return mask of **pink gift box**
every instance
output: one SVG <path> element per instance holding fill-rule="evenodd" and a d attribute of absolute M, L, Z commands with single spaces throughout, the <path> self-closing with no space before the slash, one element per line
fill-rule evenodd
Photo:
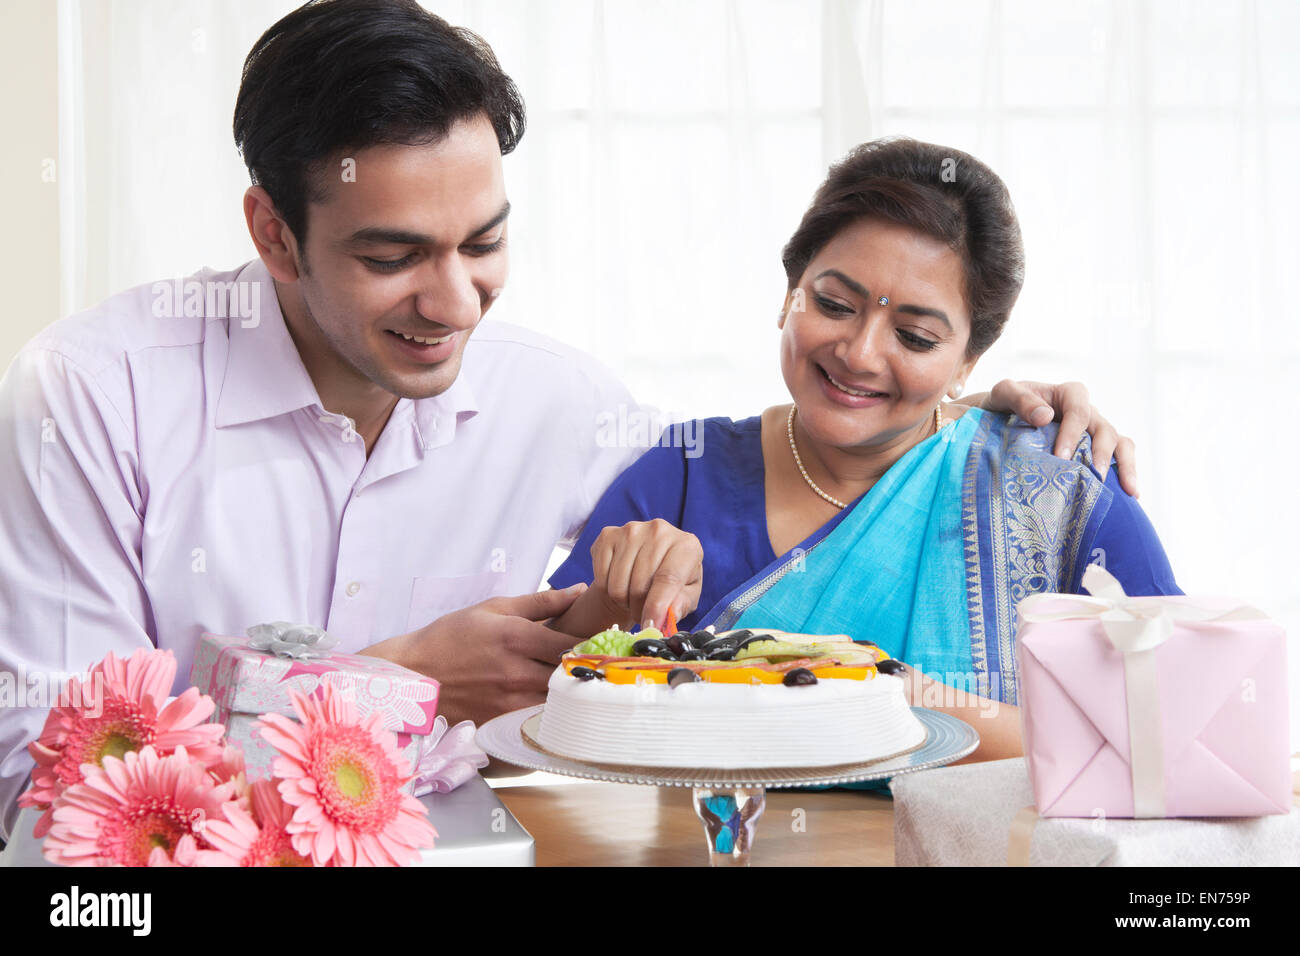
<path fill-rule="evenodd" d="M 280 657 L 249 647 L 247 638 L 206 633 L 201 638 L 191 673 L 191 683 L 213 698 L 217 706 L 214 719 L 227 725 L 227 740 L 241 745 L 250 777 L 269 776 L 276 752 L 258 735 L 252 724 L 260 714 L 275 713 L 295 717 L 288 692 L 290 688 L 311 695 L 324 680 L 353 694 L 362 717 L 377 712 L 383 715 L 383 725 L 397 734 L 399 746 L 413 773 L 428 746 L 437 713 L 439 682 L 386 660 L 362 655 L 338 654 L 303 660 Z"/>
<path fill-rule="evenodd" d="M 1230 601 L 1183 597 L 1124 598 L 1120 590 L 1117 601 L 1067 595 L 1040 595 L 1021 602 L 1017 653 L 1025 756 L 1039 814 L 1045 817 L 1233 817 L 1289 813 L 1291 802 L 1286 637 L 1282 629 L 1259 612 Z M 1108 583 L 1089 569 L 1094 594 Z M 1122 628 L 1128 626 L 1135 645 L 1125 645 Z"/>

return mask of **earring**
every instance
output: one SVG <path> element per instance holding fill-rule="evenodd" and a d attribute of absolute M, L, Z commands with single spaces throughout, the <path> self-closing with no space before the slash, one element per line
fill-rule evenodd
<path fill-rule="evenodd" d="M 963 391 L 963 387 L 961 383 L 957 383 L 948 392 L 949 396 L 954 399 L 960 397 Z"/>

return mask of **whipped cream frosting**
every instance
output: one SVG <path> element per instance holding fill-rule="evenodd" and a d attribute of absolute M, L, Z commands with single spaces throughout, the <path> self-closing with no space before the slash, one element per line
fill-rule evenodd
<path fill-rule="evenodd" d="M 590 762 L 643 766 L 720 768 L 813 767 L 864 762 L 910 750 L 924 742 L 925 730 L 905 701 L 902 678 L 881 673 L 868 680 L 824 679 L 811 686 L 698 682 L 671 687 L 665 684 L 615 684 L 600 680 L 580 681 L 560 668 L 552 675 L 538 733 L 538 744 L 552 753 Z"/>

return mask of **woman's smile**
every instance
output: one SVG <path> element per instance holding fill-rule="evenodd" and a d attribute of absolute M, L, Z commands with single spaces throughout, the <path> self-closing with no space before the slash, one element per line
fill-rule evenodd
<path fill-rule="evenodd" d="M 822 365 L 814 363 L 821 376 L 824 387 L 823 390 L 829 400 L 853 408 L 865 408 L 883 403 L 888 397 L 887 393 L 867 388 L 852 388 L 831 374 Z"/>

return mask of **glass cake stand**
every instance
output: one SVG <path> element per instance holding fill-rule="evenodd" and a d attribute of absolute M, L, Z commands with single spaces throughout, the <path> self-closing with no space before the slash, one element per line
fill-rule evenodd
<path fill-rule="evenodd" d="M 758 820 L 764 809 L 766 788 L 823 786 L 875 780 L 942 766 L 972 753 L 979 744 L 978 734 L 969 724 L 944 713 L 917 707 L 911 708 L 928 732 L 924 743 L 909 752 L 866 763 L 809 768 L 730 769 L 643 767 L 589 763 L 559 756 L 541 749 L 535 742 L 542 704 L 499 716 L 479 727 L 476 744 L 493 757 L 529 769 L 595 780 L 666 787 L 691 787 L 694 808 L 704 825 L 710 861 L 715 866 L 748 865 Z"/>

